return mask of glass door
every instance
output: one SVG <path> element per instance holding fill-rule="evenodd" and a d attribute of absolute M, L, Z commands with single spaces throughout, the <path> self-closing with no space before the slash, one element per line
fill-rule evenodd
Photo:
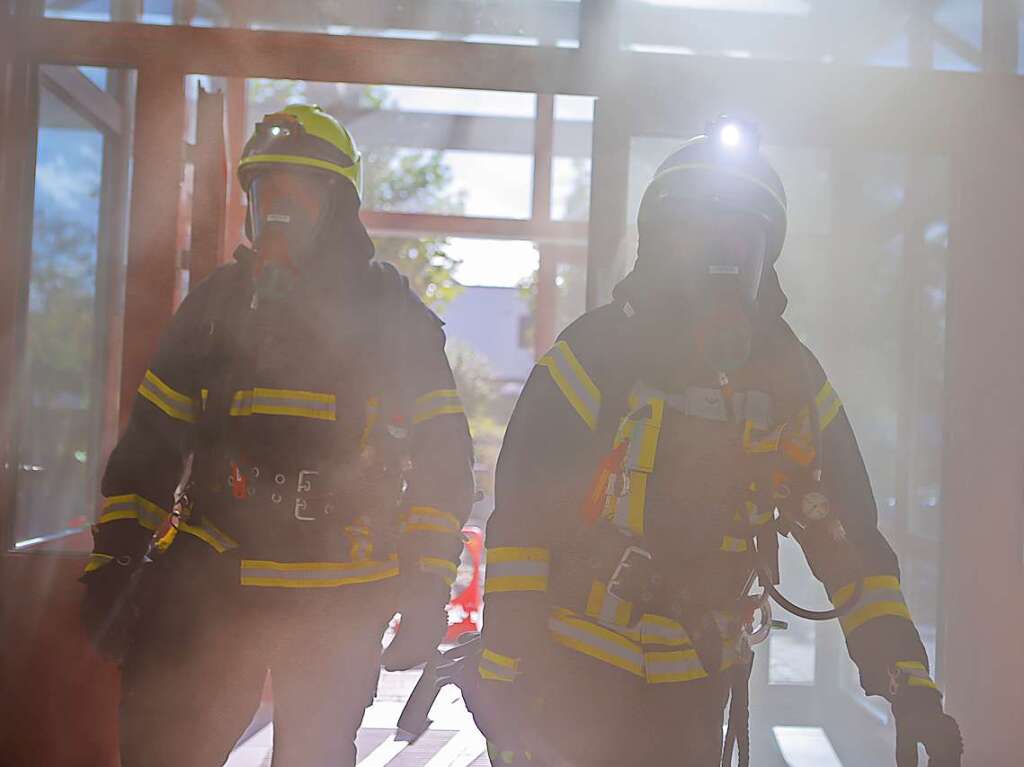
<path fill-rule="evenodd" d="M 62 541 L 74 548 L 90 548 L 87 531 L 96 503 L 99 474 L 117 433 L 126 242 L 128 185 L 134 72 L 100 67 L 38 66 L 38 109 L 31 242 L 20 332 L 22 340 L 16 387 L 18 403 L 14 445 L 16 466 L 14 514 L 9 518 L 9 547 L 22 552 Z"/>

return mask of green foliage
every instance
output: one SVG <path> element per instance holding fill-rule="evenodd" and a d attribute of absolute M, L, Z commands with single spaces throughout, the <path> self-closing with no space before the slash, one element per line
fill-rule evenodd
<path fill-rule="evenodd" d="M 33 401 L 45 405 L 63 396 L 72 396 L 80 407 L 87 407 L 94 332 L 95 234 L 82 224 L 51 213 L 45 206 L 38 206 L 35 212 L 27 346 Z"/>

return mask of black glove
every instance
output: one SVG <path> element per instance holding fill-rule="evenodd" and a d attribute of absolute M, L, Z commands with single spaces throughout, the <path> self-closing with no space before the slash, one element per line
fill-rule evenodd
<path fill-rule="evenodd" d="M 80 610 L 80 617 L 90 642 L 100 656 L 111 662 L 120 663 L 130 643 L 138 617 L 140 601 L 138 593 L 142 574 L 140 565 L 131 556 L 123 555 L 100 568 L 85 574 L 79 580 L 86 585 L 86 592 Z"/>
<path fill-rule="evenodd" d="M 961 733 L 956 720 L 943 712 L 940 697 L 934 690 L 926 688 L 907 688 L 893 701 L 892 708 L 896 726 L 896 755 L 898 767 L 918 767 L 918 744 L 923 744 L 929 757 L 929 767 L 960 767 L 963 748 Z"/>
<path fill-rule="evenodd" d="M 426 580 L 434 576 L 424 575 L 419 577 L 427 584 L 406 589 L 399 603 L 401 618 L 397 634 L 382 656 L 382 665 L 388 671 L 406 670 L 421 665 L 433 657 L 448 628 L 448 620 L 445 608 L 449 599 L 450 589 L 445 583 Z"/>

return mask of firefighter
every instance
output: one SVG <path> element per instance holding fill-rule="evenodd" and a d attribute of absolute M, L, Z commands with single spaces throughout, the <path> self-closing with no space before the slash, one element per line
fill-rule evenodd
<path fill-rule="evenodd" d="M 492 764 L 549 765 L 683 764 L 701 767 L 732 763 L 732 743 L 739 743 L 741 764 L 747 763 L 745 707 L 753 644 L 763 639 L 771 625 L 767 591 L 778 594 L 778 534 L 793 534 L 835 606 L 832 612 L 810 618 L 838 617 L 866 694 L 886 696 L 895 715 L 901 759 L 923 743 L 939 764 L 958 764 L 961 747 L 957 724 L 944 713 L 926 654 L 900 589 L 898 560 L 877 526 L 877 510 L 856 441 L 840 400 L 817 360 L 780 317 L 787 303 L 774 269 L 786 231 L 787 203 L 781 180 L 760 153 L 755 126 L 723 117 L 666 159 L 645 192 L 638 215 L 639 245 L 635 269 L 615 288 L 613 302 L 587 313 L 567 328 L 531 373 L 509 425 L 496 471 L 496 508 L 487 528 L 486 615 L 474 672 L 461 675 L 467 703 L 492 745 Z M 727 704 L 731 731 L 724 749 L 722 727 Z"/>
<path fill-rule="evenodd" d="M 138 390 L 127 430 L 112 453 L 102 481 L 103 505 L 84 582 L 88 588 L 82 615 L 98 649 L 122 663 L 121 749 L 123 766 L 221 765 L 257 710 L 268 668 L 273 676 L 274 765 L 313 767 L 354 764 L 354 736 L 379 678 L 382 635 L 397 610 L 401 628 L 382 658 L 387 669 L 407 669 L 431 657 L 446 629 L 445 607 L 462 547 L 461 530 L 473 498 L 471 448 L 467 423 L 444 351 L 442 322 L 418 300 L 395 268 L 371 261 L 375 250 L 358 217 L 362 178 L 361 156 L 347 130 L 317 106 L 294 105 L 264 117 L 245 147 L 237 175 L 249 201 L 246 228 L 251 244 L 190 292 L 171 322 Z"/>

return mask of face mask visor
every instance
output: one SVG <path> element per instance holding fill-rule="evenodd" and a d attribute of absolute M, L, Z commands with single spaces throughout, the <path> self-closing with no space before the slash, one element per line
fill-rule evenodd
<path fill-rule="evenodd" d="M 331 180 L 315 172 L 276 170 L 256 175 L 250 183 L 248 197 L 251 234 L 254 249 L 264 264 L 273 264 L 299 272 L 313 256 L 312 252 L 327 213 Z"/>
<path fill-rule="evenodd" d="M 704 205 L 694 205 L 678 210 L 675 218 L 660 229 L 660 246 L 663 278 L 676 284 L 675 291 L 685 297 L 688 304 L 705 315 L 716 306 L 733 306 L 751 314 L 755 306 L 767 258 L 768 237 L 763 219 L 747 211 Z"/>

